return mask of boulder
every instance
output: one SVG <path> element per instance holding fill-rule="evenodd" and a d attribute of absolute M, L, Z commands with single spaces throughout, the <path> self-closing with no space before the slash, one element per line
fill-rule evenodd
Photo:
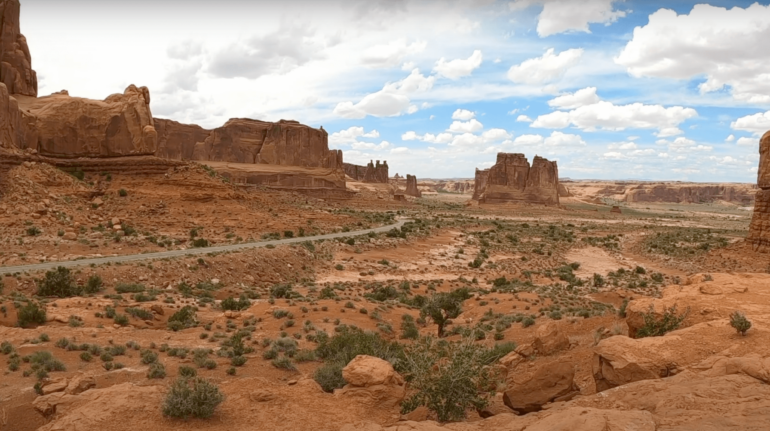
<path fill-rule="evenodd" d="M 636 381 L 666 377 L 677 372 L 677 365 L 674 360 L 672 353 L 667 347 L 672 341 L 672 337 L 652 337 L 640 339 L 634 339 L 624 336 L 618 335 L 600 341 L 594 349 L 594 357 L 592 368 L 597 392 Z"/>
<path fill-rule="evenodd" d="M 578 394 L 578 389 L 574 382 L 574 368 L 572 364 L 564 362 L 552 362 L 541 366 L 532 374 L 520 380 L 516 374 L 508 377 L 507 387 L 503 399 L 506 406 L 521 414 L 533 412 L 541 410 L 545 404 L 556 401 L 566 400 Z"/>
<path fill-rule="evenodd" d="M 348 399 L 372 408 L 383 409 L 397 409 L 405 396 L 405 383 L 402 377 L 395 371 L 390 363 L 381 359 L 364 355 L 358 355 L 342 370 L 343 378 L 349 383 L 341 389 L 335 390 L 334 394 L 338 397 Z"/>
<path fill-rule="evenodd" d="M 65 390 L 65 393 L 71 395 L 77 395 L 82 393 L 88 390 L 96 387 L 96 379 L 92 376 L 79 375 L 70 379 L 70 380 Z"/>
<path fill-rule="evenodd" d="M 570 343 L 568 338 L 564 333 L 559 330 L 559 325 L 554 321 L 548 321 L 547 323 L 537 328 L 535 338 L 532 343 L 534 351 L 543 356 L 551 355 L 565 349 L 569 348 Z"/>

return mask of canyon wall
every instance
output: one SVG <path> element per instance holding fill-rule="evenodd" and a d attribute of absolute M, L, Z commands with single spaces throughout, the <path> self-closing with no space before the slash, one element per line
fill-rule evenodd
<path fill-rule="evenodd" d="M 720 200 L 730 202 L 749 204 L 753 199 L 754 190 L 740 185 L 735 186 L 714 184 L 704 185 L 695 185 L 657 184 L 653 185 L 641 184 L 625 190 L 625 202 L 642 202 L 705 203 Z"/>
<path fill-rule="evenodd" d="M 759 188 L 756 194 L 753 214 L 749 229 L 749 233 L 745 241 L 752 245 L 755 251 L 766 253 L 770 252 L 770 130 L 762 136 L 759 147 L 760 157 L 758 172 L 758 179 L 757 184 Z"/>
<path fill-rule="evenodd" d="M 496 164 L 490 168 L 486 174 L 481 173 L 478 169 L 475 194 L 480 203 L 492 204 L 509 203 L 532 203 L 548 205 L 559 205 L 559 187 L 557 163 L 538 156 L 534 157 L 532 166 L 523 154 L 517 153 L 498 153 Z M 486 178 L 486 184 L 482 185 L 484 174 Z"/>
<path fill-rule="evenodd" d="M 472 199 L 478 201 L 486 186 L 489 174 L 489 169 L 482 170 L 476 169 L 475 173 L 474 188 L 473 195 Z"/>
<path fill-rule="evenodd" d="M 375 164 L 372 160 L 365 166 L 358 165 L 347 163 L 343 164 L 346 175 L 354 179 L 354 180 L 366 183 L 380 183 L 387 184 L 389 180 L 388 166 L 386 160 L 381 164 L 378 159 Z"/>

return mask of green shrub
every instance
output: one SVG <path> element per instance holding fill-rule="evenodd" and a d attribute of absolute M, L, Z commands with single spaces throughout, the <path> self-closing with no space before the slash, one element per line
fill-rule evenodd
<path fill-rule="evenodd" d="M 277 368 L 289 370 L 296 370 L 296 368 L 292 362 L 288 357 L 284 356 L 279 356 L 281 357 L 276 358 L 271 361 L 272 365 L 276 367 Z"/>
<path fill-rule="evenodd" d="M 17 317 L 19 326 L 23 328 L 33 325 L 43 325 L 46 321 L 46 311 L 37 302 L 28 301 L 25 305 L 18 310 Z"/>
<path fill-rule="evenodd" d="M 746 332 L 751 328 L 752 324 L 745 316 L 744 314 L 739 311 L 736 311 L 730 315 L 730 323 L 732 327 L 736 329 L 739 334 L 745 336 Z"/>
<path fill-rule="evenodd" d="M 239 299 L 235 300 L 232 296 L 222 300 L 221 305 L 222 310 L 233 310 L 237 311 L 244 310 L 250 307 L 251 303 L 245 295 L 241 295 Z"/>
<path fill-rule="evenodd" d="M 196 377 L 197 373 L 196 369 L 192 367 L 184 365 L 181 365 L 178 370 L 180 378 L 181 377 Z"/>
<path fill-rule="evenodd" d="M 153 314 L 149 311 L 141 308 L 131 307 L 126 307 L 125 312 L 136 318 L 143 320 L 153 320 Z"/>
<path fill-rule="evenodd" d="M 533 317 L 529 316 L 528 316 L 522 319 L 522 327 L 526 328 L 535 324 L 535 320 Z"/>
<path fill-rule="evenodd" d="M 475 343 L 472 338 L 466 338 L 459 342 L 446 343 L 432 337 L 425 337 L 408 347 L 401 370 L 412 390 L 416 391 L 402 403 L 402 413 L 407 413 L 419 406 L 424 406 L 436 414 L 440 422 L 457 421 L 464 419 L 468 409 L 481 409 L 487 406 L 489 397 L 495 390 L 493 370 L 490 366 L 500 358 L 505 349 L 501 349 L 494 354 L 490 354 L 490 349 Z"/>
<path fill-rule="evenodd" d="M 294 232 L 290 230 L 286 230 L 285 232 L 284 230 L 284 237 L 287 238 L 293 238 L 294 236 Z"/>
<path fill-rule="evenodd" d="M 53 296 L 62 298 L 80 295 L 81 289 L 77 284 L 69 269 L 63 267 L 59 267 L 55 270 L 46 272 L 44 279 L 38 281 L 38 296 Z"/>
<path fill-rule="evenodd" d="M 162 379 L 166 377 L 165 367 L 162 363 L 158 362 L 154 362 L 150 364 L 148 372 L 147 377 L 151 379 Z"/>
<path fill-rule="evenodd" d="M 92 355 L 88 352 L 82 352 L 80 355 L 80 359 L 85 362 L 89 362 L 93 359 Z"/>
<path fill-rule="evenodd" d="M 411 339 L 416 340 L 419 336 L 419 330 L 414 321 L 414 319 L 411 315 L 406 314 L 402 315 L 401 329 L 402 333 L 401 335 L 401 339 Z"/>
<path fill-rule="evenodd" d="M 322 366 L 316 369 L 314 375 L 314 379 L 321 387 L 325 391 L 330 393 L 334 391 L 334 389 L 341 388 L 347 384 L 347 383 L 342 376 L 342 369 L 347 365 L 340 362 L 333 361 L 326 363 Z"/>
<path fill-rule="evenodd" d="M 114 323 L 119 325 L 122 326 L 127 326 L 129 323 L 129 317 L 124 314 L 116 314 L 114 318 Z"/>
<path fill-rule="evenodd" d="M 622 303 L 621 305 L 618 313 L 619 317 L 624 318 L 628 315 L 627 314 L 626 312 L 629 301 L 627 298 L 625 298 Z"/>
<path fill-rule="evenodd" d="M 293 290 L 293 286 L 290 284 L 278 284 L 270 287 L 269 292 L 270 296 L 276 298 L 285 298 L 289 299 L 298 295 Z"/>
<path fill-rule="evenodd" d="M 32 226 L 28 228 L 27 227 L 26 232 L 28 236 L 36 236 L 40 234 L 42 232 L 41 231 L 38 227 L 34 226 Z"/>
<path fill-rule="evenodd" d="M 164 401 L 163 410 L 163 414 L 170 417 L 181 418 L 195 417 L 200 418 L 207 418 L 212 416 L 217 406 L 224 400 L 224 396 L 219 390 L 217 386 L 205 379 L 197 377 L 193 378 L 179 377 L 172 385 Z"/>
<path fill-rule="evenodd" d="M 678 329 L 680 325 L 685 319 L 689 313 L 689 307 L 681 314 L 677 314 L 677 306 L 675 305 L 668 308 L 664 308 L 663 313 L 659 320 L 655 315 L 654 304 L 650 304 L 649 313 L 641 313 L 645 324 L 636 331 L 636 338 L 641 338 L 653 336 L 661 336 L 671 331 Z"/>
<path fill-rule="evenodd" d="M 129 293 L 137 293 L 145 291 L 145 287 L 143 284 L 133 283 L 118 283 L 115 288 L 115 289 L 118 294 Z"/>
<path fill-rule="evenodd" d="M 149 364 L 156 363 L 158 359 L 158 354 L 155 352 L 151 350 L 142 350 L 140 354 L 141 358 L 141 363 L 144 364 Z"/>
<path fill-rule="evenodd" d="M 196 313 L 194 307 L 188 305 L 182 308 L 175 313 L 169 318 L 168 325 L 169 328 L 175 331 L 186 328 L 193 327 L 197 325 L 196 317 Z"/>
<path fill-rule="evenodd" d="M 119 189 L 118 193 L 120 197 L 125 197 L 129 194 L 128 193 L 125 189 L 120 188 L 122 189 Z"/>
<path fill-rule="evenodd" d="M 192 241 L 192 246 L 196 248 L 204 248 L 209 246 L 210 245 L 209 241 L 203 238 L 198 238 Z"/>
<path fill-rule="evenodd" d="M 462 311 L 462 302 L 469 297 L 467 290 L 459 289 L 450 293 L 438 293 L 433 295 L 421 309 L 420 314 L 422 318 L 430 317 L 433 322 L 438 326 L 438 338 L 443 337 L 445 325 L 452 319 L 457 317 Z"/>
<path fill-rule="evenodd" d="M 91 275 L 87 281 L 84 291 L 88 294 L 92 294 L 100 292 L 103 288 L 103 283 L 102 278 L 98 275 Z"/>

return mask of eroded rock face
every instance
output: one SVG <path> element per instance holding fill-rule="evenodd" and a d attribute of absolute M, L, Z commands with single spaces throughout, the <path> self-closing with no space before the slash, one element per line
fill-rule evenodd
<path fill-rule="evenodd" d="M 532 203 L 550 205 L 559 205 L 558 180 L 558 169 L 557 164 L 539 156 L 535 156 L 531 167 L 524 154 L 516 153 L 498 153 L 497 162 L 489 171 L 487 175 L 486 185 L 482 188 L 478 178 L 481 171 L 477 171 L 477 184 L 478 199 L 480 203 L 498 204 L 511 202 Z"/>
<path fill-rule="evenodd" d="M 478 200 L 485 189 L 487 182 L 489 173 L 489 169 L 483 170 L 476 169 L 475 173 L 474 190 L 472 200 Z"/>
<path fill-rule="evenodd" d="M 375 164 L 372 160 L 365 166 L 346 163 L 343 164 L 346 176 L 349 176 L 355 180 L 367 183 L 380 183 L 387 184 L 389 180 L 387 160 L 381 164 L 378 159 Z"/>
<path fill-rule="evenodd" d="M 770 131 L 764 134 L 761 139 L 759 148 L 760 158 L 757 183 L 760 190 L 756 193 L 754 209 L 749 231 L 746 241 L 752 245 L 755 251 L 765 253 L 770 252 Z"/>
<path fill-rule="evenodd" d="M 415 197 L 422 197 L 421 193 L 417 187 L 417 181 L 416 176 L 407 174 L 406 179 L 406 189 L 404 193 L 407 195 Z"/>
<path fill-rule="evenodd" d="M 131 85 L 121 94 L 114 94 L 101 101 L 69 96 L 66 91 L 38 98 L 17 95 L 20 109 L 28 116 L 35 119 L 27 124 L 34 128 L 27 135 L 36 135 L 38 141 L 20 143 L 22 148 L 35 148 L 41 155 L 62 158 L 135 156 L 155 154 L 157 147 L 157 134 L 150 109 L 150 96 L 148 88 Z"/>
<path fill-rule="evenodd" d="M 516 373 L 509 373 L 506 390 L 504 396 L 504 402 L 508 407 L 521 414 L 539 411 L 545 404 L 559 400 L 566 400 L 579 393 L 574 381 L 574 369 L 571 363 L 556 361 L 542 366 L 532 375 L 523 381 L 517 381 Z"/>
<path fill-rule="evenodd" d="M 20 30 L 20 2 L 16 0 L 1 0 L 0 5 L 0 81 L 5 84 L 10 94 L 17 94 L 35 97 L 38 89 L 36 72 L 31 68 L 31 57 L 26 39 Z"/>
<path fill-rule="evenodd" d="M 177 160 L 192 160 L 196 143 L 205 141 L 211 131 L 194 124 L 184 124 L 171 120 L 154 118 L 153 123 L 158 135 L 158 143 L 156 155 L 163 158 Z"/>

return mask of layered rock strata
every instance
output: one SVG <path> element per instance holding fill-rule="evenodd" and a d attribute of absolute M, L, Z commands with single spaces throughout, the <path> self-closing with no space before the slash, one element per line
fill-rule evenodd
<path fill-rule="evenodd" d="M 404 194 L 415 197 L 422 197 L 421 193 L 417 187 L 417 181 L 416 176 L 407 174 L 406 179 L 406 189 Z"/>
<path fill-rule="evenodd" d="M 375 164 L 372 160 L 365 166 L 346 163 L 343 164 L 346 175 L 354 179 L 354 180 L 366 183 L 379 183 L 388 184 L 389 178 L 387 160 L 381 164 L 378 159 Z"/>
<path fill-rule="evenodd" d="M 486 186 L 489 174 L 489 169 L 482 170 L 476 169 L 475 174 L 474 188 L 473 195 L 472 199 L 478 201 Z"/>
<path fill-rule="evenodd" d="M 559 205 L 559 187 L 557 163 L 538 156 L 534 158 L 531 167 L 524 154 L 518 153 L 498 153 L 496 164 L 489 169 L 486 175 L 486 184 L 482 187 L 484 172 L 477 170 L 477 183 L 476 190 L 479 202 L 488 204 L 513 203 L 531 203 L 549 205 Z M 482 172 L 480 181 L 480 172 Z"/>
<path fill-rule="evenodd" d="M 770 130 L 761 137 L 759 149 L 760 155 L 757 184 L 760 189 L 756 194 L 755 199 L 753 216 L 750 224 L 749 233 L 746 240 L 752 246 L 755 251 L 766 253 L 770 252 Z"/>

